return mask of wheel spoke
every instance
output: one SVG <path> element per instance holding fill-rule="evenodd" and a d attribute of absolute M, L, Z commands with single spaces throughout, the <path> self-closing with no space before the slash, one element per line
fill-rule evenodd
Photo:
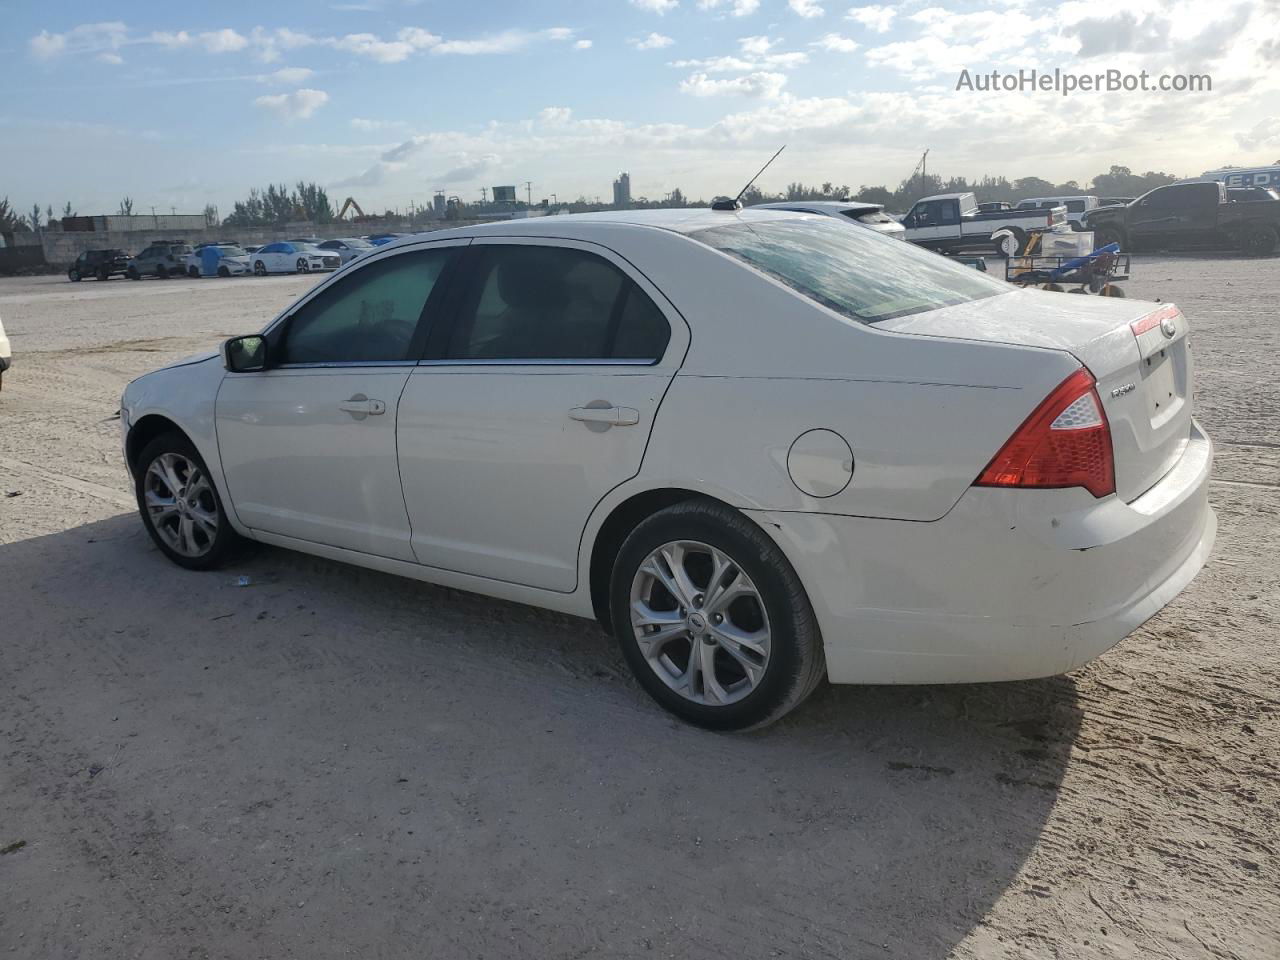
<path fill-rule="evenodd" d="M 656 611 L 643 601 L 634 601 L 632 605 L 632 624 L 637 627 L 662 626 L 673 624 L 683 624 L 684 619 L 678 610 L 664 611 Z"/>
<path fill-rule="evenodd" d="M 701 592 L 692 582 L 684 565 L 688 552 L 684 544 L 677 543 L 668 545 L 661 550 L 661 555 L 670 570 L 678 591 L 675 595 L 677 600 L 686 608 L 692 605 L 693 597 Z"/>
<path fill-rule="evenodd" d="M 717 635 L 718 645 L 737 661 L 744 671 L 750 686 L 754 688 L 758 683 L 763 674 L 763 662 L 748 655 L 744 651 L 752 648 L 734 641 L 722 635 Z"/>
<path fill-rule="evenodd" d="M 653 632 L 635 634 L 642 653 L 648 660 L 652 660 L 660 656 L 666 645 L 671 641 L 686 636 L 687 632 L 683 622 L 677 624 L 660 628 Z"/>
<path fill-rule="evenodd" d="M 179 520 L 178 529 L 178 536 L 181 551 L 189 555 L 196 555 L 199 551 L 194 538 L 195 521 L 189 517 L 183 517 Z"/>
<path fill-rule="evenodd" d="M 191 517 L 204 531 L 211 542 L 217 532 L 218 520 L 216 513 L 207 512 L 201 508 L 191 507 L 189 513 Z"/>
<path fill-rule="evenodd" d="M 640 573 L 645 574 L 659 582 L 663 587 L 678 604 L 687 604 L 687 600 L 681 594 L 681 587 L 664 567 L 664 561 L 658 559 L 652 555 L 640 569 Z"/>
<path fill-rule="evenodd" d="M 145 495 L 145 503 L 154 523 L 158 524 L 177 514 L 178 510 L 175 499 L 171 497 L 166 498 L 152 490 L 146 490 Z"/>
<path fill-rule="evenodd" d="M 717 648 L 717 644 L 694 640 L 698 650 L 697 655 L 700 662 L 700 671 L 702 678 L 703 693 L 706 699 L 717 704 L 724 704 L 730 698 L 718 680 L 715 669 L 715 653 Z"/>

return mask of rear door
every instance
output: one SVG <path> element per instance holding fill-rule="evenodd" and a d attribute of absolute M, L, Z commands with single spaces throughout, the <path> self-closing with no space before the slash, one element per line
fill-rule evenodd
<path fill-rule="evenodd" d="M 478 238 L 467 253 L 467 278 L 448 339 L 430 344 L 428 358 L 412 372 L 400 403 L 398 436 L 401 474 L 417 559 L 424 565 L 561 592 L 575 589 L 579 542 L 591 511 L 610 490 L 638 473 L 658 406 L 688 347 L 688 328 L 653 285 L 615 254 L 594 244 L 536 238 Z"/>
<path fill-rule="evenodd" d="M 255 530 L 395 559 L 412 560 L 408 520 L 400 483 L 396 445 L 397 405 L 437 311 L 457 245 L 443 244 L 378 258 L 326 284 L 268 335 L 269 370 L 226 374 L 216 400 L 216 420 L 219 448 L 231 501 L 240 520 Z"/>

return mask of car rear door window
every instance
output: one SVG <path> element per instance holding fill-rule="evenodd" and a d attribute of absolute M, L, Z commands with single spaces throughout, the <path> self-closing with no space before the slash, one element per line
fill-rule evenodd
<path fill-rule="evenodd" d="M 452 255 L 452 248 L 423 251 L 413 251 L 370 263 L 337 281 L 303 306 L 288 322 L 280 363 L 285 364 L 322 363 L 374 363 L 412 360 L 408 353 L 427 302 Z"/>
<path fill-rule="evenodd" d="M 670 335 L 669 322 L 645 292 L 619 269 L 600 256 L 582 250 L 538 245 L 496 245 L 479 248 L 469 294 L 463 305 L 447 353 L 447 359 L 512 361 L 533 360 L 620 360 L 655 363 L 665 351 Z"/>

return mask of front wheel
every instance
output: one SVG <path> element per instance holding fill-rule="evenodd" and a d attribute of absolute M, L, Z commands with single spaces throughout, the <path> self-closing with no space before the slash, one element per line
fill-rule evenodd
<path fill-rule="evenodd" d="M 302 273 L 308 273 L 310 269 L 308 261 L 300 257 L 296 263 L 297 272 Z"/>
<path fill-rule="evenodd" d="M 641 523 L 626 539 L 614 563 L 610 593 L 613 630 L 640 685 L 663 707 L 687 721 L 708 728 L 730 730 L 769 724 L 806 699 L 825 674 L 825 662 L 818 624 L 803 587 L 784 555 L 765 533 L 738 512 L 716 503 L 689 501 L 664 509 Z"/>
<path fill-rule="evenodd" d="M 256 260 L 253 266 L 253 271 L 255 276 L 263 277 L 267 275 L 267 271 L 265 265 L 261 260 Z"/>
<path fill-rule="evenodd" d="M 229 269 L 224 266 L 218 268 L 217 275 L 222 278 L 227 278 L 231 276 Z"/>
<path fill-rule="evenodd" d="M 68 277 L 71 282 L 79 282 L 81 279 L 81 275 L 77 268 L 71 268 L 68 272 Z"/>
<path fill-rule="evenodd" d="M 141 276 L 135 268 L 131 266 L 126 271 L 126 275 L 128 279 L 136 281 L 140 280 Z"/>
<path fill-rule="evenodd" d="M 108 281 L 110 278 L 110 272 L 105 268 L 100 268 L 96 274 L 96 278 L 100 281 Z"/>
<path fill-rule="evenodd" d="M 225 561 L 241 539 L 231 526 L 205 463 L 189 440 L 179 433 L 168 433 L 153 439 L 144 449 L 138 460 L 135 488 L 138 505 L 146 529 L 160 550 L 173 562 L 188 569 L 202 570 L 215 568 Z"/>
<path fill-rule="evenodd" d="M 1259 224 L 1247 228 L 1241 236 L 1240 243 L 1242 252 L 1249 256 L 1267 256 L 1275 250 L 1277 245 L 1277 235 L 1276 230 L 1265 224 Z"/>
<path fill-rule="evenodd" d="M 1094 230 L 1094 244 L 1095 248 L 1100 248 L 1114 243 L 1124 249 L 1124 237 L 1116 228 L 1103 226 Z"/>

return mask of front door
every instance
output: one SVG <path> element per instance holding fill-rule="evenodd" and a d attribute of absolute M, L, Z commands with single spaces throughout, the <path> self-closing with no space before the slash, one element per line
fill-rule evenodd
<path fill-rule="evenodd" d="M 417 360 L 443 285 L 439 282 L 458 247 L 413 249 L 374 260 L 335 278 L 268 335 L 269 368 L 263 372 L 227 374 L 219 391 L 215 409 L 219 447 L 231 502 L 240 521 L 257 530 L 395 559 L 412 560 L 409 523 L 401 490 L 396 447 L 397 403 Z"/>
<path fill-rule="evenodd" d="M 401 473 L 418 561 L 434 567 L 561 592 L 575 589 L 579 545 L 589 514 L 609 491 L 638 472 L 658 406 L 688 346 L 688 329 L 652 285 L 612 253 L 591 244 L 546 239 L 477 239 L 468 253 L 467 276 L 451 335 L 410 375 L 400 407 L 399 442 Z"/>

